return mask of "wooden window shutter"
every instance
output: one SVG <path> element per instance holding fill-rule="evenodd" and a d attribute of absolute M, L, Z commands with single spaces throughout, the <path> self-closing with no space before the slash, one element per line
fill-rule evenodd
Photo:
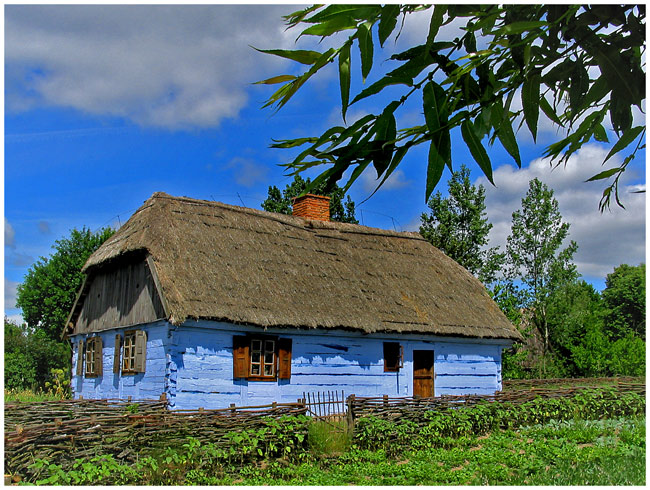
<path fill-rule="evenodd" d="M 119 374 L 120 370 L 120 364 L 121 342 L 121 335 L 116 333 L 115 337 L 114 358 L 113 373 Z"/>
<path fill-rule="evenodd" d="M 103 342 L 101 337 L 95 337 L 94 346 L 94 361 L 95 365 L 94 366 L 94 374 L 97 376 L 102 376 L 103 372 Z"/>
<path fill-rule="evenodd" d="M 77 358 L 76 375 L 78 376 L 82 376 L 83 374 L 83 366 L 84 346 L 84 342 L 83 340 L 79 340 L 78 345 L 78 354 Z"/>
<path fill-rule="evenodd" d="M 146 364 L 146 352 L 147 336 L 145 331 L 141 330 L 137 330 L 135 340 L 135 350 L 134 371 L 144 373 Z"/>
<path fill-rule="evenodd" d="M 292 345 L 292 339 L 288 338 L 279 338 L 278 341 L 278 379 L 291 379 L 291 367 Z"/>
<path fill-rule="evenodd" d="M 247 378 L 249 369 L 249 339 L 245 336 L 233 336 L 233 378 Z"/>

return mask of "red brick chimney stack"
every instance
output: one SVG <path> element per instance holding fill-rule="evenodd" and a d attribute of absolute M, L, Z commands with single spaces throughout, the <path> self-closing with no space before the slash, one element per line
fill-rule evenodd
<path fill-rule="evenodd" d="M 322 196 L 311 194 L 307 194 L 293 199 L 293 215 L 308 219 L 326 221 L 330 221 L 329 207 L 330 197 Z"/>

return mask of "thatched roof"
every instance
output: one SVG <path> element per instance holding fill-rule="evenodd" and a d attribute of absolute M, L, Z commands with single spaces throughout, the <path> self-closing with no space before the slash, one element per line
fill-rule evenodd
<path fill-rule="evenodd" d="M 315 221 L 213 202 L 155 193 L 130 219 L 89 258 L 83 270 L 88 273 L 124 255 L 145 250 L 153 260 L 170 321 L 178 325 L 188 319 L 208 319 L 268 327 L 344 328 L 367 332 L 425 333 L 450 336 L 519 339 L 520 335 L 488 295 L 481 283 L 466 270 L 415 233 L 399 233 L 351 224 Z"/>

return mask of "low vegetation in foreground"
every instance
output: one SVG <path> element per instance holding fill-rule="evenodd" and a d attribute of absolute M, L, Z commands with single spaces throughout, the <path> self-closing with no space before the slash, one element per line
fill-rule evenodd
<path fill-rule="evenodd" d="M 568 399 L 537 399 L 520 405 L 489 403 L 449 410 L 424 412 L 415 420 L 402 417 L 394 421 L 370 417 L 358 419 L 352 434 L 344 422 L 315 422 L 303 416 L 288 417 L 268 426 L 277 431 L 277 438 L 263 440 L 250 430 L 231 434 L 231 444 L 226 447 L 188 437 L 184 444 L 142 455 L 136 463 L 125 464 L 106 454 L 80 460 L 65 468 L 44 460 L 37 460 L 32 467 L 35 483 L 54 485 L 128 484 L 133 485 L 432 485 L 645 485 L 645 398 L 634 393 L 623 393 L 613 398 L 606 396 L 606 390 L 589 390 Z M 308 438 L 297 438 L 299 425 L 308 427 Z"/>

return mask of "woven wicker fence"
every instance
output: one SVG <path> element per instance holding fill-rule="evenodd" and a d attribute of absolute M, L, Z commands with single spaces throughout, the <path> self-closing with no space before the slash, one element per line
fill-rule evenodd
<path fill-rule="evenodd" d="M 498 392 L 493 395 L 480 395 L 444 396 L 428 398 L 408 397 L 356 397 L 352 395 L 347 399 L 348 413 L 348 420 L 352 421 L 357 418 L 371 416 L 396 419 L 403 418 L 419 419 L 424 412 L 430 410 L 445 410 L 451 408 L 455 409 L 487 402 L 506 402 L 517 405 L 531 401 L 537 398 L 565 398 L 574 396 L 589 388 L 606 388 L 599 384 L 595 378 L 589 379 L 559 379 L 551 380 L 547 383 L 536 383 L 543 380 L 529 380 L 535 385 L 523 386 L 515 388 L 507 387 L 505 391 Z M 620 378 L 606 386 L 616 393 L 633 392 L 645 398 L 646 388 L 644 378 Z M 565 382 L 573 386 L 567 387 L 549 387 L 544 385 L 561 384 Z"/>
<path fill-rule="evenodd" d="M 151 401 L 126 402 L 122 400 L 67 400 L 63 401 L 5 405 L 5 473 L 9 473 L 30 476 L 29 466 L 37 459 L 46 459 L 67 469 L 76 459 L 101 454 L 111 455 L 124 462 L 133 462 L 144 453 L 177 446 L 186 442 L 188 436 L 217 445 L 227 445 L 230 441 L 225 437 L 227 433 L 261 428 L 268 417 L 277 418 L 286 415 L 306 414 L 305 404 L 292 403 L 210 410 L 186 411 L 168 411 L 165 402 Z"/>

